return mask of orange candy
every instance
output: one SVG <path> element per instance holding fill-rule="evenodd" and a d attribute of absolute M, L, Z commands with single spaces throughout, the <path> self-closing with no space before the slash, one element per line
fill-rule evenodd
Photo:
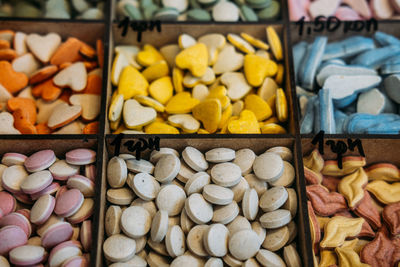
<path fill-rule="evenodd" d="M 28 78 L 26 74 L 14 71 L 11 64 L 7 61 L 0 61 L 0 84 L 2 84 L 9 92 L 13 94 L 19 91 L 28 85 Z"/>
<path fill-rule="evenodd" d="M 99 123 L 97 120 L 96 122 L 92 122 L 86 125 L 83 130 L 83 134 L 97 134 L 99 129 Z"/>
<path fill-rule="evenodd" d="M 32 88 L 32 94 L 36 97 L 40 97 L 40 96 L 46 101 L 53 101 L 57 99 L 61 94 L 62 93 L 62 89 L 58 87 L 53 83 L 52 79 L 48 79 L 48 80 L 44 82 L 39 84 Z"/>
<path fill-rule="evenodd" d="M 82 46 L 82 42 L 76 38 L 72 37 L 70 37 L 63 43 L 62 43 L 52 57 L 50 61 L 51 64 L 56 65 L 60 65 L 64 63 L 68 62 L 72 63 L 78 61 L 82 61 L 83 59 L 79 52 L 79 51 Z"/>

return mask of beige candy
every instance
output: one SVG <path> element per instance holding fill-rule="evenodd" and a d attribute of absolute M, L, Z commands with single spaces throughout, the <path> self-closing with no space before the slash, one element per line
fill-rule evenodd
<path fill-rule="evenodd" d="M 285 263 L 280 256 L 275 253 L 264 249 L 260 249 L 256 256 L 256 259 L 264 266 L 282 267 L 286 267 L 286 265 Z"/>
<path fill-rule="evenodd" d="M 111 189 L 107 190 L 107 200 L 113 204 L 118 205 L 129 205 L 133 200 L 135 196 L 132 190 L 128 188 L 124 187 L 123 188 L 113 189 Z"/>
<path fill-rule="evenodd" d="M 29 77 L 33 73 L 40 68 L 40 63 L 31 53 L 27 53 L 27 54 L 21 56 L 12 61 L 12 67 L 16 72 L 20 72 L 24 73 Z"/>
<path fill-rule="evenodd" d="M 205 155 L 206 159 L 208 162 L 217 163 L 227 162 L 232 160 L 235 159 L 235 151 L 231 149 L 227 148 L 215 148 L 206 152 Z"/>
<path fill-rule="evenodd" d="M 221 257 L 225 256 L 228 252 L 228 242 L 229 232 L 226 226 L 222 224 L 211 224 L 206 230 L 203 235 L 203 239 L 204 247 L 209 254 L 216 257 Z"/>
<path fill-rule="evenodd" d="M 181 51 L 180 47 L 176 44 L 169 44 L 171 45 L 166 45 L 160 48 L 160 51 L 161 53 L 164 57 L 168 64 L 171 68 L 175 67 L 175 58 L 179 53 Z"/>
<path fill-rule="evenodd" d="M 44 99 L 40 99 L 36 101 L 36 104 L 39 110 L 37 115 L 37 119 L 36 122 L 39 123 L 45 123 L 48 121 L 52 114 L 55 108 L 60 104 L 61 104 L 65 102 L 59 99 L 58 99 L 52 102 L 48 102 L 43 100 Z"/>
<path fill-rule="evenodd" d="M 71 96 L 69 100 L 72 105 L 80 105 L 82 108 L 82 118 L 87 121 L 91 121 L 97 118 L 97 117 L 100 113 L 101 97 L 100 95 L 92 94 L 75 94 Z"/>
<path fill-rule="evenodd" d="M 146 260 L 150 267 L 169 267 L 169 262 L 167 258 L 160 255 L 156 253 L 152 252 L 150 252 L 146 259 Z"/>
<path fill-rule="evenodd" d="M 142 258 L 139 256 L 134 256 L 133 258 L 125 262 L 113 263 L 115 264 L 110 265 L 110 267 L 145 267 L 147 266 L 147 262 Z"/>
<path fill-rule="evenodd" d="M 266 152 L 256 158 L 253 165 L 253 169 L 256 176 L 260 179 L 268 182 L 272 182 L 277 180 L 282 175 L 284 168 L 283 161 L 280 156 L 274 153 L 270 152 Z"/>
<path fill-rule="evenodd" d="M 293 154 L 292 152 L 289 148 L 281 146 L 276 146 L 278 147 L 273 147 L 267 150 L 266 152 L 272 152 L 278 154 L 282 159 L 282 160 L 291 162 L 293 158 Z"/>
<path fill-rule="evenodd" d="M 284 169 L 282 174 L 280 178 L 277 180 L 273 182 L 270 182 L 270 185 L 275 186 L 281 186 L 288 187 L 292 185 L 295 179 L 295 172 L 294 168 L 291 163 L 287 162 L 288 161 L 283 161 Z"/>
<path fill-rule="evenodd" d="M 254 188 L 256 190 L 259 197 L 260 199 L 263 194 L 263 193 L 267 191 L 268 187 L 267 181 L 266 183 L 265 181 L 258 179 L 258 177 L 256 175 L 252 174 L 248 174 L 244 176 L 244 177 L 248 183 L 250 188 Z"/>
<path fill-rule="evenodd" d="M 185 205 L 186 195 L 183 189 L 176 185 L 172 184 L 168 184 L 168 185 L 163 186 L 159 192 L 156 199 L 156 202 L 158 209 L 167 211 L 169 216 L 174 216 L 178 215 L 181 211 L 184 205 Z"/>
<path fill-rule="evenodd" d="M 259 237 L 260 244 L 262 244 L 264 242 L 266 235 L 266 229 L 264 229 L 258 221 L 254 221 L 253 223 L 252 221 L 251 227 L 254 232 L 256 232 Z"/>
<path fill-rule="evenodd" d="M 226 42 L 225 36 L 221 34 L 213 33 L 211 34 L 207 34 L 200 37 L 199 37 L 198 41 L 199 43 L 203 43 L 207 46 L 209 59 L 208 62 L 209 65 L 213 65 L 216 61 L 218 57 L 218 52 L 225 46 Z"/>
<path fill-rule="evenodd" d="M 244 217 L 239 215 L 231 222 L 227 225 L 227 227 L 229 231 L 230 236 L 231 236 L 235 233 L 242 230 L 251 230 L 252 228 L 250 222 Z"/>
<path fill-rule="evenodd" d="M 82 107 L 80 106 L 75 105 L 71 106 L 64 102 L 63 102 L 54 107 L 53 111 L 48 119 L 47 124 L 49 128 L 53 129 L 57 128 L 61 125 L 66 124 L 64 123 L 71 120 L 71 119 L 79 117 L 79 115 L 82 111 Z"/>
<path fill-rule="evenodd" d="M 194 170 L 197 171 L 204 171 L 208 168 L 208 164 L 204 156 L 200 151 L 195 148 L 189 146 L 184 149 L 182 153 L 182 156 L 186 164 Z"/>
<path fill-rule="evenodd" d="M 164 256 L 168 256 L 169 258 L 169 255 L 166 248 L 165 243 L 166 242 L 155 242 L 150 239 L 149 238 L 148 243 L 149 247 L 153 250 L 159 254 L 163 255 Z"/>
<path fill-rule="evenodd" d="M 269 229 L 275 229 L 283 226 L 288 224 L 291 220 L 292 219 L 289 211 L 287 210 L 279 209 L 274 211 L 265 213 L 264 215 L 260 217 L 260 222 L 263 227 Z"/>
<path fill-rule="evenodd" d="M 231 45 L 230 44 L 226 44 L 219 54 L 217 59 L 213 67 L 215 74 L 221 74 L 229 72 L 236 71 L 242 68 L 244 63 L 244 58 L 243 54 L 236 52 L 235 48 Z"/>
<path fill-rule="evenodd" d="M 201 101 L 205 100 L 209 94 L 209 90 L 207 86 L 203 84 L 196 84 L 192 90 L 192 97 Z"/>
<path fill-rule="evenodd" d="M 181 161 L 181 166 L 179 172 L 177 176 L 177 179 L 182 182 L 185 183 L 195 174 L 195 170 L 194 172 L 189 166 L 188 167 L 184 161 Z"/>
<path fill-rule="evenodd" d="M 154 171 L 154 165 L 150 162 L 146 160 L 141 159 L 139 160 L 135 160 L 137 159 L 134 158 L 126 160 L 126 164 L 129 171 L 136 173 L 138 173 L 142 172 L 152 174 Z"/>
<path fill-rule="evenodd" d="M 231 99 L 232 101 L 236 101 L 241 99 L 251 90 L 251 86 L 248 84 L 246 79 L 243 73 L 239 72 L 225 72 L 221 77 L 221 83 L 225 85 L 227 88 L 227 94 Z"/>
<path fill-rule="evenodd" d="M 136 61 L 136 56 L 140 50 L 139 47 L 132 45 L 119 45 L 114 48 L 114 51 L 119 54 L 123 54 L 128 60 L 129 64 L 136 68 L 136 69 L 140 69 L 142 68 Z"/>
<path fill-rule="evenodd" d="M 152 151 L 150 155 L 150 162 L 154 164 L 155 164 L 159 161 L 161 157 L 166 155 L 171 154 L 176 155 L 174 156 L 179 157 L 179 153 L 174 149 L 170 148 L 160 148 L 160 150 L 159 151 L 155 150 Z"/>
<path fill-rule="evenodd" d="M 105 216 L 105 229 L 107 236 L 115 235 L 120 233 L 120 221 L 122 213 L 121 207 L 113 205 L 107 209 Z"/>
<path fill-rule="evenodd" d="M 204 224 L 210 221 L 213 217 L 213 209 L 212 205 L 207 202 L 203 197 L 203 196 L 197 193 L 195 193 L 188 197 L 188 198 L 185 203 L 185 209 L 187 213 L 187 214 L 191 220 L 198 224 Z"/>
<path fill-rule="evenodd" d="M 234 194 L 232 190 L 231 189 L 220 186 L 213 184 L 208 184 L 204 186 L 203 191 L 203 197 L 209 202 L 213 204 L 220 205 L 225 205 L 230 204 L 233 200 Z"/>
<path fill-rule="evenodd" d="M 186 246 L 185 245 L 185 236 L 182 230 L 178 225 L 173 225 L 168 231 L 165 239 L 165 243 L 168 253 L 171 257 L 176 257 L 182 255 L 185 251 Z"/>
<path fill-rule="evenodd" d="M 260 267 L 259 263 L 255 260 L 257 259 L 251 258 L 247 260 L 243 263 L 242 267 Z"/>
<path fill-rule="evenodd" d="M 147 173 L 139 173 L 134 176 L 131 186 L 131 187 L 137 196 L 138 196 L 142 199 L 147 201 L 154 200 L 160 190 L 160 186 L 158 182 L 156 181 L 154 177 Z"/>
<path fill-rule="evenodd" d="M 203 244 L 203 238 L 206 231 L 209 227 L 208 225 L 196 225 L 196 226 L 192 228 L 189 232 L 187 236 L 187 245 L 190 251 L 196 255 L 200 257 L 204 257 L 208 256 L 208 254 Z"/>
<path fill-rule="evenodd" d="M 213 214 L 212 221 L 218 223 L 227 224 L 234 220 L 239 213 L 239 207 L 237 203 L 238 202 L 233 201 L 229 204 L 224 206 L 216 206 Z"/>
<path fill-rule="evenodd" d="M 296 223 L 292 220 L 287 226 L 289 230 L 289 239 L 287 243 L 288 244 L 292 243 L 293 241 L 297 236 L 297 228 Z"/>
<path fill-rule="evenodd" d="M 290 211 L 292 218 L 294 218 L 295 217 L 297 213 L 298 203 L 297 199 L 297 195 L 296 191 L 292 188 L 287 188 L 286 190 L 288 194 L 288 197 L 285 203 L 282 207 L 282 208 Z"/>
<path fill-rule="evenodd" d="M 200 122 L 195 119 L 192 115 L 188 114 L 175 114 L 177 115 L 172 115 L 168 117 L 168 122 L 173 126 L 180 128 L 186 133 L 193 133 L 197 132 L 200 127 Z"/>
<path fill-rule="evenodd" d="M 241 202 L 246 191 L 246 190 L 250 188 L 250 187 L 247 181 L 244 177 L 241 177 L 239 183 L 232 187 L 231 188 L 234 194 L 234 201 L 239 202 Z"/>
<path fill-rule="evenodd" d="M 260 205 L 261 209 L 265 212 L 268 212 L 273 211 L 278 209 L 283 205 L 284 205 L 286 201 L 288 198 L 288 193 L 286 189 L 282 186 L 277 186 L 279 187 L 273 187 L 265 192 L 263 194 L 260 199 Z"/>
<path fill-rule="evenodd" d="M 118 188 L 122 187 L 125 183 L 127 178 L 127 168 L 126 164 L 124 160 L 118 157 L 114 157 L 109 160 L 107 167 L 107 180 L 109 185 L 113 188 Z"/>
<path fill-rule="evenodd" d="M 240 100 L 236 101 L 232 106 L 232 116 L 240 116 L 240 114 L 244 108 L 244 102 Z"/>
<path fill-rule="evenodd" d="M 41 61 L 45 63 L 49 61 L 51 57 L 55 52 L 59 46 L 61 42 L 61 38 L 58 34 L 54 33 L 50 33 L 45 36 L 41 36 L 37 34 L 29 34 L 26 38 L 26 44 L 31 52 Z"/>
<path fill-rule="evenodd" d="M 121 228 L 125 234 L 132 238 L 138 238 L 144 236 L 150 230 L 151 224 L 151 217 L 149 212 L 145 208 L 135 206 L 131 206 L 126 209 L 122 212 L 121 219 Z"/>
<path fill-rule="evenodd" d="M 230 237 L 229 244 L 229 251 L 236 259 L 241 260 L 246 260 L 256 255 L 259 250 L 260 246 L 258 239 L 258 235 L 254 231 L 250 230 L 242 230 L 235 233 Z"/>
<path fill-rule="evenodd" d="M 185 191 L 188 196 L 194 193 L 201 193 L 206 185 L 210 184 L 210 176 L 205 172 L 199 172 L 195 174 L 187 181 L 187 182 L 185 185 Z"/>
<path fill-rule="evenodd" d="M 244 195 L 242 202 L 242 207 L 243 215 L 249 220 L 254 220 L 256 217 L 258 213 L 259 207 L 259 201 L 257 193 L 255 189 L 247 189 Z"/>
<path fill-rule="evenodd" d="M 233 162 L 234 163 L 238 165 L 242 171 L 242 175 L 246 175 L 250 173 L 252 171 L 252 167 L 255 159 L 256 157 L 255 153 L 250 149 L 244 148 L 246 149 L 241 149 L 237 151 L 236 150 L 235 156 L 236 156 Z"/>
<path fill-rule="evenodd" d="M 235 258 L 230 254 L 228 254 L 223 257 L 223 260 L 228 266 L 233 267 L 241 267 L 243 263 L 243 262 Z"/>
<path fill-rule="evenodd" d="M 14 165 L 9 167 L 3 171 L 2 180 L 2 185 L 11 189 L 14 191 L 19 192 L 21 189 L 21 185 L 25 180 L 28 176 L 28 174 L 26 171 L 24 166 L 18 165 Z"/>
<path fill-rule="evenodd" d="M 263 243 L 262 242 L 262 247 L 268 250 L 273 252 L 277 251 L 286 245 L 290 237 L 290 235 L 289 230 L 287 226 L 282 226 L 284 227 L 276 228 L 278 229 L 267 230 L 266 237 Z"/>
<path fill-rule="evenodd" d="M 5 103 L 10 99 L 13 97 L 10 93 L 4 86 L 0 84 L 0 103 Z"/>
<path fill-rule="evenodd" d="M 60 87 L 68 87 L 72 89 L 73 91 L 78 92 L 84 90 L 87 84 L 87 72 L 85 66 L 83 62 L 76 62 L 66 68 L 62 70 L 54 76 L 53 80 L 54 84 Z"/>
<path fill-rule="evenodd" d="M 155 109 L 151 107 L 145 107 L 140 104 L 140 103 L 133 99 L 128 99 L 130 100 L 125 101 L 123 109 L 123 117 L 125 124 L 125 125 L 128 129 L 132 129 L 149 124 L 155 120 L 157 116 L 157 113 Z"/>
<path fill-rule="evenodd" d="M 174 259 L 171 264 L 170 267 L 177 267 L 186 266 L 201 267 L 202 265 L 200 260 L 195 257 L 191 255 L 181 255 Z"/>
<path fill-rule="evenodd" d="M 27 34 L 26 34 L 22 32 L 16 32 L 14 36 L 14 49 L 18 57 L 28 52 L 26 41 Z"/>
<path fill-rule="evenodd" d="M 223 267 L 223 262 L 220 258 L 216 258 L 213 257 L 209 258 L 204 266 L 205 267 Z"/>
<path fill-rule="evenodd" d="M 151 231 L 151 239 L 155 242 L 160 242 L 163 240 L 167 233 L 168 229 L 168 222 L 169 222 L 168 218 L 168 214 L 167 212 L 163 210 L 159 210 L 153 218 L 152 220 Z"/>
<path fill-rule="evenodd" d="M 236 164 L 228 162 L 217 164 L 211 169 L 211 173 L 212 181 L 216 184 L 222 186 L 228 187 L 233 186 L 239 183 L 241 178 L 241 172 L 240 168 Z"/>
<path fill-rule="evenodd" d="M 130 206 L 137 206 L 142 207 L 148 211 L 152 218 L 154 217 L 157 211 L 157 209 L 155 203 L 152 201 L 146 201 L 139 198 L 137 198 L 132 202 Z"/>
<path fill-rule="evenodd" d="M 273 78 L 267 77 L 264 81 L 260 88 L 258 89 L 257 93 L 263 100 L 267 101 L 276 94 L 278 88 L 279 88 Z"/>
<path fill-rule="evenodd" d="M 190 230 L 193 227 L 194 223 L 188 216 L 184 208 L 183 207 L 180 217 L 180 224 L 185 234 L 187 234 Z"/>
<path fill-rule="evenodd" d="M 136 248 L 136 244 L 135 240 L 120 234 L 116 234 L 111 236 L 106 239 L 103 245 L 103 251 L 105 256 L 107 260 L 109 260 L 113 262 L 126 261 L 132 258 L 135 254 Z"/>
<path fill-rule="evenodd" d="M 302 266 L 300 257 L 298 253 L 294 244 L 292 244 L 285 247 L 284 248 L 283 253 L 284 259 L 288 267 L 298 267 Z"/>
<path fill-rule="evenodd" d="M 14 119 L 12 115 L 8 112 L 1 112 L 0 115 L 0 126 L 1 124 L 0 130 L 0 134 L 20 134 L 20 132 L 15 128 L 14 127 Z"/>

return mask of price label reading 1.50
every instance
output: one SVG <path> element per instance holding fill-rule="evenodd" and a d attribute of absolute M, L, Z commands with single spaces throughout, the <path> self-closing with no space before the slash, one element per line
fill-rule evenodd
<path fill-rule="evenodd" d="M 317 16 L 315 20 L 310 23 L 305 23 L 305 17 L 303 17 L 295 23 L 298 27 L 298 33 L 301 37 L 305 33 L 309 35 L 315 32 L 320 33 L 326 30 L 328 32 L 334 32 L 342 28 L 343 33 L 352 32 L 360 32 L 364 30 L 367 32 L 374 32 L 378 30 L 378 21 L 374 19 L 366 20 L 345 21 L 341 21 L 341 20 L 334 16 L 324 17 L 326 16 Z"/>

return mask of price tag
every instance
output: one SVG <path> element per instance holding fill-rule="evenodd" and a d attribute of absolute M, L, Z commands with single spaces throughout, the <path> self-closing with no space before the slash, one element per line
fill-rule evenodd
<path fill-rule="evenodd" d="M 340 141 L 328 140 L 325 143 L 324 136 L 325 138 L 325 133 L 324 131 L 320 131 L 313 139 L 311 143 L 315 145 L 318 144 L 318 149 L 321 155 L 324 155 L 324 144 L 328 145 L 330 148 L 331 152 L 335 153 L 337 155 L 338 167 L 342 170 L 343 166 L 342 162 L 343 156 L 347 151 L 347 150 L 354 151 L 356 147 L 358 151 L 361 156 L 365 157 L 364 149 L 363 148 L 361 139 L 357 139 L 353 140 L 349 138 L 347 140 L 347 145 L 344 141 Z"/>
<path fill-rule="evenodd" d="M 141 43 L 142 37 L 142 33 L 148 31 L 153 31 L 155 27 L 158 33 L 162 31 L 161 22 L 160 20 L 152 21 L 130 21 L 129 17 L 124 17 L 126 18 L 119 22 L 118 27 L 118 28 L 122 28 L 121 36 L 125 37 L 127 33 L 129 26 L 133 31 L 137 32 L 137 41 Z"/>
<path fill-rule="evenodd" d="M 120 152 L 121 145 L 126 146 L 129 152 L 135 153 L 135 156 L 137 160 L 141 160 L 141 153 L 147 150 L 147 149 L 152 150 L 150 151 L 155 150 L 159 151 L 160 149 L 160 138 L 158 137 L 151 138 L 153 137 L 145 138 L 139 138 L 135 141 L 131 140 L 125 141 L 122 145 L 122 141 L 124 137 L 124 133 L 119 133 L 110 144 L 111 145 L 115 147 L 114 154 L 114 156 L 119 156 Z"/>
<path fill-rule="evenodd" d="M 378 21 L 375 19 L 364 20 L 346 21 L 342 21 L 334 16 L 324 17 L 326 16 L 319 16 L 315 18 L 315 20 L 308 24 L 305 23 L 305 19 L 304 15 L 301 19 L 296 22 L 296 24 L 298 27 L 298 33 L 301 37 L 305 32 L 308 36 L 314 32 L 318 32 L 316 33 L 322 32 L 325 30 L 328 32 L 335 32 L 340 28 L 343 23 L 342 31 L 343 29 L 343 33 L 352 32 L 360 32 L 364 30 L 368 32 L 374 32 L 378 30 Z"/>

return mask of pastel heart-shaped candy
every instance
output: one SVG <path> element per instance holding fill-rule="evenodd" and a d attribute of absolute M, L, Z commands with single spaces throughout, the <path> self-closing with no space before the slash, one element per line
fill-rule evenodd
<path fill-rule="evenodd" d="M 371 15 L 371 11 L 366 0 L 343 0 L 343 4 L 344 3 L 348 5 L 365 19 L 370 19 L 372 14 Z"/>
<path fill-rule="evenodd" d="M 0 84 L 0 103 L 4 103 L 8 101 L 9 99 L 13 97 L 10 93 L 5 87 Z"/>
<path fill-rule="evenodd" d="M 175 61 L 177 66 L 182 69 L 189 69 L 192 75 L 196 77 L 202 77 L 206 72 L 208 64 L 208 51 L 206 45 L 202 43 L 197 44 L 192 46 L 185 49 L 179 53 L 176 57 Z"/>
<path fill-rule="evenodd" d="M 41 36 L 37 34 L 29 34 L 26 38 L 26 43 L 29 49 L 38 59 L 44 63 L 45 63 L 49 62 L 51 57 L 55 53 L 61 42 L 61 38 L 58 34 L 54 33 L 50 33 L 45 36 Z"/>
<path fill-rule="evenodd" d="M 125 124 L 125 126 L 129 129 L 133 129 L 149 124 L 155 120 L 157 116 L 157 113 L 153 108 L 149 107 L 144 107 L 140 105 L 140 103 L 133 99 L 129 99 L 124 103 L 123 112 L 123 117 Z"/>
<path fill-rule="evenodd" d="M 208 87 L 202 84 L 197 84 L 192 90 L 192 94 L 193 98 L 197 99 L 201 101 L 203 101 L 208 96 L 209 92 Z"/>
<path fill-rule="evenodd" d="M 192 113 L 194 117 L 202 122 L 205 129 L 206 130 L 210 133 L 214 133 L 218 128 L 218 126 L 220 122 L 222 114 L 221 111 L 221 104 L 219 100 L 217 99 L 206 99 L 199 104 L 193 108 Z"/>
<path fill-rule="evenodd" d="M 259 134 L 261 133 L 257 119 L 255 115 L 252 111 L 247 110 L 243 110 L 240 115 L 239 119 L 230 121 L 228 125 L 228 130 L 230 133 L 237 134 Z"/>
<path fill-rule="evenodd" d="M 313 18 L 317 18 L 316 17 L 321 15 L 326 17 L 331 16 L 335 13 L 340 4 L 341 0 L 316 0 L 311 3 L 309 7 L 309 12 L 312 17 Z"/>
<path fill-rule="evenodd" d="M 259 89 L 258 88 L 257 95 L 260 96 L 263 100 L 267 101 L 276 94 L 277 88 L 278 90 L 278 86 L 276 83 L 272 78 L 268 77 L 264 79 L 264 81 Z"/>
<path fill-rule="evenodd" d="M 185 49 L 196 44 L 197 43 L 196 39 L 188 34 L 184 33 L 185 34 L 181 34 L 178 38 L 178 42 L 179 46 L 181 49 Z"/>
<path fill-rule="evenodd" d="M 158 52 L 158 50 L 151 45 L 147 44 L 143 47 L 142 51 L 138 52 L 137 56 L 136 57 L 137 62 L 143 66 L 147 66 L 146 67 L 158 62 L 158 61 L 165 60 L 162 55 Z"/>
<path fill-rule="evenodd" d="M 219 51 L 225 46 L 226 42 L 224 35 L 215 33 L 213 34 L 207 34 L 203 36 L 199 37 L 198 41 L 199 43 L 203 43 L 207 46 L 208 52 L 208 63 L 209 65 L 213 65 L 216 61 L 218 56 Z"/>
<path fill-rule="evenodd" d="M 180 45 L 173 44 L 169 44 L 171 45 L 166 45 L 160 48 L 160 51 L 163 56 L 167 62 L 170 68 L 171 66 L 171 68 L 175 67 L 175 58 L 179 53 L 181 50 L 179 46 Z"/>
<path fill-rule="evenodd" d="M 12 94 L 13 94 L 19 91 L 28 85 L 28 78 L 26 74 L 14 71 L 11 64 L 7 61 L 0 61 L 0 84 L 1 84 Z"/>
<path fill-rule="evenodd" d="M 195 106 L 200 102 L 198 99 L 192 98 L 189 92 L 180 92 L 182 93 L 178 93 L 171 98 L 168 102 L 165 108 L 167 113 L 172 114 L 181 114 L 190 113 Z"/>
<path fill-rule="evenodd" d="M 14 127 L 14 119 L 12 115 L 10 113 L 6 112 L 1 112 L 0 115 L 0 134 L 20 134 L 20 132 L 15 128 Z"/>
<path fill-rule="evenodd" d="M 197 132 L 200 127 L 200 124 L 192 115 L 188 114 L 176 114 L 178 115 L 173 115 L 168 117 L 168 122 L 173 126 L 180 128 L 186 133 L 193 133 Z"/>
<path fill-rule="evenodd" d="M 250 54 L 252 55 L 246 55 L 244 61 L 244 70 L 246 78 L 249 84 L 253 86 L 260 86 L 263 82 L 266 77 L 274 76 L 277 72 L 278 68 L 275 62 L 256 55 Z"/>
<path fill-rule="evenodd" d="M 394 10 L 391 5 L 390 0 L 371 0 L 370 3 L 370 7 L 375 18 L 380 19 L 388 19 L 393 15 L 394 11 Z"/>
<path fill-rule="evenodd" d="M 117 54 L 123 54 L 126 59 L 128 59 L 128 63 L 134 67 L 138 69 L 139 69 L 143 68 L 135 61 L 136 57 L 140 50 L 139 47 L 132 45 L 118 45 L 120 46 L 116 46 L 114 49 Z"/>
<path fill-rule="evenodd" d="M 40 64 L 31 53 L 27 53 L 27 54 L 21 56 L 17 58 L 12 61 L 12 66 L 15 71 L 24 73 L 28 76 L 29 76 L 40 68 Z"/>
<path fill-rule="evenodd" d="M 48 127 L 53 130 L 64 126 L 68 124 L 78 118 L 82 113 L 82 108 L 83 107 L 74 105 L 75 106 L 71 106 L 64 102 L 65 103 L 61 103 L 55 107 L 47 122 Z"/>
<path fill-rule="evenodd" d="M 101 97 L 100 95 L 92 94 L 74 94 L 69 99 L 71 104 L 74 105 L 81 106 L 82 108 L 82 118 L 87 121 L 91 121 L 93 120 L 99 115 L 100 111 L 100 103 Z"/>
<path fill-rule="evenodd" d="M 36 107 L 37 105 L 39 112 L 38 110 L 37 118 L 36 122 L 39 124 L 43 123 L 47 123 L 48 120 L 56 106 L 57 106 L 62 103 L 66 103 L 65 102 L 59 99 L 55 100 L 57 101 L 49 102 L 42 100 L 44 99 L 40 99 L 36 101 Z"/>
<path fill-rule="evenodd" d="M 133 67 L 129 65 L 129 66 L 125 67 L 122 72 L 119 79 L 118 92 L 118 94 L 120 94 L 124 95 L 124 99 L 126 100 L 131 98 L 135 96 L 136 95 L 143 95 L 147 96 L 149 94 L 148 93 L 147 89 L 149 85 L 147 81 L 144 77 L 138 70 Z"/>
<path fill-rule="evenodd" d="M 189 72 L 186 73 L 183 79 L 183 84 L 185 87 L 192 88 L 200 83 L 202 83 L 208 85 L 212 84 L 215 80 L 216 79 L 215 74 L 212 68 L 209 67 L 208 66 L 204 75 L 200 77 L 196 77 L 194 76 Z"/>
<path fill-rule="evenodd" d="M 247 82 L 245 76 L 240 72 L 225 72 L 221 77 L 221 82 L 227 87 L 228 91 L 228 96 L 234 101 L 239 100 L 245 96 L 251 89 L 251 87 Z"/>
<path fill-rule="evenodd" d="M 111 72 L 111 81 L 114 86 L 118 86 L 119 80 L 121 74 L 123 69 L 129 65 L 129 62 L 127 57 L 122 53 L 117 53 L 114 58 L 114 59 Z"/>
<path fill-rule="evenodd" d="M 220 74 L 228 72 L 230 72 L 238 70 L 242 67 L 244 62 L 244 58 L 243 54 L 236 52 L 234 47 L 230 44 L 226 44 L 219 54 L 217 59 L 213 67 L 215 74 Z"/>
<path fill-rule="evenodd" d="M 14 49 L 16 52 L 17 56 L 20 56 L 28 52 L 26 41 L 27 34 L 26 34 L 22 32 L 16 32 L 14 36 L 13 45 Z"/>
<path fill-rule="evenodd" d="M 68 67 L 60 71 L 53 79 L 54 84 L 61 87 L 68 87 L 77 92 L 84 90 L 87 84 L 87 72 L 85 66 L 83 62 L 76 62 L 78 63 L 74 63 Z"/>
<path fill-rule="evenodd" d="M 124 99 L 123 95 L 116 95 L 116 96 L 112 98 L 109 110 L 109 114 L 108 117 L 111 122 L 114 122 L 120 120 L 124 103 Z"/>

